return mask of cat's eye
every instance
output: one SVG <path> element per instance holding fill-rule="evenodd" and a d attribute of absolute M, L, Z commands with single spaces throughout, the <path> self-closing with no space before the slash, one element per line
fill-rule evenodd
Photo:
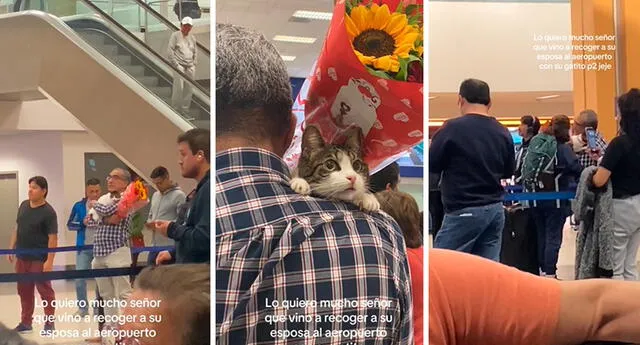
<path fill-rule="evenodd" d="M 361 171 L 363 168 L 363 164 L 359 161 L 355 161 L 353 164 L 353 169 L 356 171 Z"/>
<path fill-rule="evenodd" d="M 327 160 L 324 165 L 326 166 L 324 167 L 330 171 L 333 171 L 337 169 L 337 163 L 335 161 L 331 160 Z"/>

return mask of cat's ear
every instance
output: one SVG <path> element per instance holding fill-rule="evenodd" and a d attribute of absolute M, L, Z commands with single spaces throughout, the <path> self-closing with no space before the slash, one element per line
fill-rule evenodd
<path fill-rule="evenodd" d="M 352 127 L 345 132 L 346 139 L 344 145 L 348 149 L 362 154 L 362 149 L 364 141 L 364 138 L 362 130 L 360 127 Z"/>
<path fill-rule="evenodd" d="M 303 150 L 309 150 L 313 151 L 324 148 L 325 144 L 324 140 L 318 128 L 310 125 L 305 128 L 302 138 L 302 146 L 301 144 Z"/>

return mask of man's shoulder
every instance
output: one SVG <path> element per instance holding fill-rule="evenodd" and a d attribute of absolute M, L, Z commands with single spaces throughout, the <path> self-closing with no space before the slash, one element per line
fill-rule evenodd
<path fill-rule="evenodd" d="M 44 206 L 44 208 L 47 212 L 47 213 L 51 214 L 56 215 L 56 212 L 53 206 L 48 202 L 46 202 Z"/>

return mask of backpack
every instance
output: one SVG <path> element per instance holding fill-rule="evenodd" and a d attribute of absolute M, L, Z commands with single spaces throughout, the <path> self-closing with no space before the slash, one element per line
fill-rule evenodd
<path fill-rule="evenodd" d="M 525 191 L 529 192 L 548 191 L 555 191 L 556 187 L 555 169 L 557 162 L 557 142 L 554 136 L 541 133 L 531 139 L 529 146 L 522 165 L 522 183 Z"/>

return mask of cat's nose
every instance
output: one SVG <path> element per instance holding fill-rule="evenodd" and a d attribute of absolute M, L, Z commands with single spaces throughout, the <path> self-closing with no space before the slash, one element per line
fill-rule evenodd
<path fill-rule="evenodd" d="M 348 176 L 346 177 L 349 182 L 350 182 L 351 186 L 353 186 L 355 184 L 356 178 L 355 176 Z"/>

